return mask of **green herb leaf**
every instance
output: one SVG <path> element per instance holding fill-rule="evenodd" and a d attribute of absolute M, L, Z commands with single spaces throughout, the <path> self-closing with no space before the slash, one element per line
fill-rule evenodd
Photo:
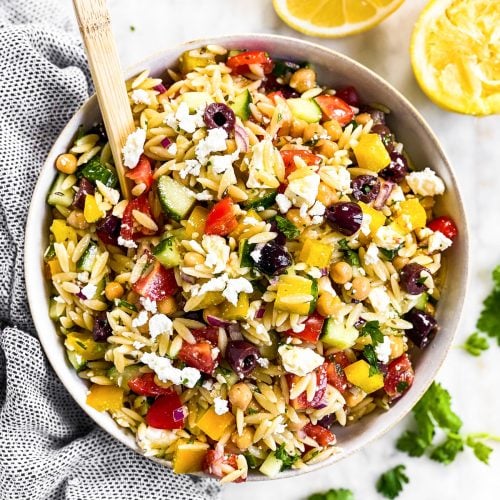
<path fill-rule="evenodd" d="M 391 499 L 397 498 L 403 489 L 404 484 L 409 482 L 409 479 L 405 472 L 406 467 L 403 465 L 399 465 L 381 475 L 376 484 L 376 488 L 379 493 L 385 497 Z"/>
<path fill-rule="evenodd" d="M 430 456 L 431 459 L 437 461 L 446 465 L 454 461 L 457 455 L 464 450 L 464 444 L 463 439 L 460 435 L 454 434 L 450 434 L 444 442 L 435 448 Z"/>
<path fill-rule="evenodd" d="M 476 457 L 485 464 L 489 464 L 489 456 L 493 450 L 492 448 L 473 436 L 469 436 L 466 440 L 466 445 L 470 447 L 473 451 Z"/>
<path fill-rule="evenodd" d="M 370 366 L 369 373 L 369 377 L 370 377 L 379 373 L 380 373 L 380 370 L 379 370 L 377 357 L 373 346 L 371 345 L 366 345 L 363 350 L 363 354 Z"/>
<path fill-rule="evenodd" d="M 299 459 L 299 455 L 290 455 L 286 452 L 285 448 L 285 444 L 281 444 L 274 453 L 276 458 L 282 461 L 281 471 L 286 470 L 291 468 L 294 463 Z"/>
<path fill-rule="evenodd" d="M 355 266 L 360 267 L 360 261 L 358 253 L 350 248 L 346 239 L 341 239 L 338 243 L 340 250 L 342 250 L 345 259 L 351 266 Z"/>
<path fill-rule="evenodd" d="M 468 337 L 465 343 L 462 347 L 470 354 L 474 356 L 480 356 L 481 352 L 489 349 L 489 343 L 487 338 L 478 332 L 475 332 Z"/>
<path fill-rule="evenodd" d="M 380 329 L 380 325 L 379 321 L 367 321 L 363 326 L 361 330 L 361 336 L 370 335 L 372 340 L 372 344 L 374 347 L 379 344 L 384 342 L 384 336 Z"/>
<path fill-rule="evenodd" d="M 320 493 L 316 493 L 308 497 L 308 500 L 356 500 L 351 490 L 342 488 L 340 489 L 331 489 L 327 491 Z"/>
<path fill-rule="evenodd" d="M 407 431 L 401 435 L 396 444 L 396 448 L 401 451 L 406 452 L 409 456 L 416 457 L 420 457 L 423 455 L 430 444 L 427 440 L 415 432 Z"/>
<path fill-rule="evenodd" d="M 378 249 L 381 254 L 385 260 L 390 261 L 392 261 L 395 257 L 400 247 L 396 248 L 397 249 L 390 250 L 383 248 L 379 247 Z"/>
<path fill-rule="evenodd" d="M 129 28 L 131 32 L 134 32 L 136 30 L 135 26 L 131 25 L 130 26 Z"/>
<path fill-rule="evenodd" d="M 275 220 L 278 230 L 284 234 L 287 239 L 293 239 L 297 238 L 300 234 L 300 230 L 291 222 L 282 216 L 276 215 Z"/>

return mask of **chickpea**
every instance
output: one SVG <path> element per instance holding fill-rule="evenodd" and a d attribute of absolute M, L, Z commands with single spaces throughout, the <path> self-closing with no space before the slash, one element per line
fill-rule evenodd
<path fill-rule="evenodd" d="M 301 68 L 294 73 L 291 78 L 289 85 L 293 88 L 297 90 L 298 92 L 303 93 L 315 87 L 316 83 L 316 74 L 312 69 L 308 68 Z"/>
<path fill-rule="evenodd" d="M 333 315 L 336 310 L 336 297 L 330 293 L 326 292 L 319 296 L 317 303 L 317 312 L 321 315 L 325 317 Z"/>
<path fill-rule="evenodd" d="M 316 123 L 311 123 L 306 126 L 303 133 L 303 138 L 304 142 L 307 142 L 313 139 L 315 135 L 318 137 L 322 135 L 324 131 L 323 127 L 322 127 Z"/>
<path fill-rule="evenodd" d="M 295 422 L 289 421 L 287 425 L 288 429 L 292 431 L 297 431 L 301 429 L 306 426 L 308 422 L 309 424 L 309 420 L 307 416 L 300 414 L 298 414 L 299 422 Z"/>
<path fill-rule="evenodd" d="M 348 391 L 346 391 L 343 395 L 345 399 L 346 403 L 349 408 L 352 408 L 359 404 L 367 395 L 364 391 L 355 387 L 353 387 Z"/>
<path fill-rule="evenodd" d="M 241 436 L 236 432 L 233 433 L 231 438 L 234 444 L 241 450 L 247 449 L 253 442 L 254 433 L 251 428 L 245 427 L 242 432 Z"/>
<path fill-rule="evenodd" d="M 339 123 L 335 120 L 330 120 L 324 123 L 323 122 L 323 126 L 332 141 L 338 141 L 342 134 L 342 128 Z"/>
<path fill-rule="evenodd" d="M 393 259 L 392 264 L 394 265 L 395 269 L 399 271 L 400 270 L 409 262 L 409 259 L 405 257 L 397 256 Z"/>
<path fill-rule="evenodd" d="M 352 282 L 352 287 L 350 291 L 351 297 L 357 300 L 361 301 L 365 300 L 368 296 L 371 290 L 371 285 L 369 280 L 365 277 L 355 277 Z"/>
<path fill-rule="evenodd" d="M 406 347 L 403 336 L 396 335 L 392 335 L 390 336 L 391 344 L 391 359 L 395 359 L 399 357 L 405 352 L 406 348 Z"/>
<path fill-rule="evenodd" d="M 173 297 L 169 296 L 157 303 L 157 308 L 159 313 L 169 315 L 173 313 L 177 310 L 177 305 L 175 300 Z"/>
<path fill-rule="evenodd" d="M 85 229 L 89 227 L 89 225 L 85 219 L 83 212 L 79 210 L 73 210 L 69 215 L 67 219 L 68 224 L 76 229 Z"/>
<path fill-rule="evenodd" d="M 122 285 L 117 282 L 113 281 L 108 283 L 107 284 L 105 288 L 105 295 L 107 299 L 111 301 L 112 300 L 122 297 L 124 293 L 124 289 Z"/>
<path fill-rule="evenodd" d="M 335 283 L 341 284 L 345 284 L 351 280 L 353 275 L 352 268 L 348 263 L 343 261 L 339 261 L 330 267 L 330 275 L 332 279 Z"/>
<path fill-rule="evenodd" d="M 203 264 L 204 262 L 204 258 L 202 255 L 195 252 L 187 252 L 184 256 L 184 264 L 189 267 L 193 267 L 199 264 Z"/>
<path fill-rule="evenodd" d="M 251 391 L 247 384 L 243 382 L 240 382 L 233 385 L 230 389 L 228 395 L 231 405 L 242 410 L 246 410 L 253 396 Z"/>
<path fill-rule="evenodd" d="M 327 207 L 328 207 L 337 202 L 339 198 L 338 197 L 337 193 L 333 190 L 326 184 L 324 182 L 320 182 L 318 189 L 317 200 Z"/>
<path fill-rule="evenodd" d="M 70 153 L 65 154 L 60 154 L 56 160 L 56 168 L 61 172 L 67 174 L 72 174 L 76 171 L 77 167 L 77 160 L 76 156 Z"/>
<path fill-rule="evenodd" d="M 368 113 L 361 113 L 355 117 L 356 124 L 357 123 L 363 125 L 364 125 L 371 119 L 372 119 L 371 115 Z"/>
<path fill-rule="evenodd" d="M 338 151 L 338 145 L 330 140 L 325 139 L 321 139 L 316 145 L 316 147 L 318 151 L 318 153 L 328 158 L 332 158 L 335 152 Z"/>

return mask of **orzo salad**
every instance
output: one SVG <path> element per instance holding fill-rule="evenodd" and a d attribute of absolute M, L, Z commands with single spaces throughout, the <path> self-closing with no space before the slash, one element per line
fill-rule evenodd
<path fill-rule="evenodd" d="M 56 159 L 58 174 L 47 200 L 52 212 L 50 243 L 44 257 L 51 286 L 50 315 L 57 324 L 71 364 L 89 386 L 87 405 L 110 414 L 116 422 L 132 432 L 145 455 L 170 460 L 176 473 L 204 471 L 225 481 L 244 481 L 251 469 L 273 477 L 286 468 L 300 469 L 339 453 L 334 431 L 377 409 L 386 410 L 411 387 L 414 377 L 411 357 L 430 343 L 439 329 L 434 314 L 440 291 L 442 255 L 458 234 L 451 218 L 433 213 L 434 201 L 446 190 L 443 182 L 429 167 L 415 171 L 404 149 L 385 121 L 389 110 L 382 105 L 363 103 L 354 86 L 327 88 L 316 81 L 315 70 L 306 63 L 271 59 L 267 53 L 210 46 L 182 54 L 177 68 L 167 69 L 163 78 L 151 77 L 146 71 L 126 83 L 136 126 L 123 148 L 123 157 L 132 189 L 129 201 L 121 196 L 108 142 L 101 126 L 79 131 L 70 150 Z"/>

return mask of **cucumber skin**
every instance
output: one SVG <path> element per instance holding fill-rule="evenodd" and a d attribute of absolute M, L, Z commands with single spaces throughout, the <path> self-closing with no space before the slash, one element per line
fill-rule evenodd
<path fill-rule="evenodd" d="M 234 103 L 229 106 L 233 111 L 241 120 L 246 121 L 250 116 L 250 110 L 249 106 L 252 102 L 251 94 L 248 89 L 247 90 L 237 95 L 234 100 Z"/>
<path fill-rule="evenodd" d="M 166 175 L 162 175 L 158 181 L 157 190 L 160 203 L 165 214 L 169 216 L 173 219 L 178 222 L 186 217 L 193 207 L 196 200 L 191 190 Z M 191 199 L 191 204 L 189 208 L 182 213 L 178 213 L 171 205 L 169 201 L 169 194 L 164 191 L 169 190 L 173 190 L 171 189 L 177 190 L 185 196 Z M 164 184 L 168 182 L 170 186 Z"/>
<path fill-rule="evenodd" d="M 321 109 L 317 103 L 312 99 L 294 98 L 286 100 L 289 106 L 292 113 L 296 118 L 304 120 L 309 123 L 316 123 L 320 121 L 322 117 L 322 113 Z"/>
<path fill-rule="evenodd" d="M 91 272 L 97 254 L 98 248 L 97 244 L 91 241 L 86 249 L 78 261 L 76 266 L 78 272 Z M 91 261 L 88 260 L 91 259 Z"/>
<path fill-rule="evenodd" d="M 179 266 L 182 260 L 179 252 L 177 246 L 177 240 L 173 237 L 167 237 L 158 244 L 153 250 L 153 254 L 160 263 L 166 268 L 171 268 Z"/>
<path fill-rule="evenodd" d="M 263 209 L 270 208 L 275 202 L 277 194 L 277 191 L 271 191 L 260 196 L 256 196 L 247 200 L 242 204 L 243 208 L 247 210 L 252 209 L 258 209 L 262 207 Z"/>
<path fill-rule="evenodd" d="M 50 189 L 49 193 L 47 197 L 47 203 L 52 206 L 62 206 L 67 208 L 71 206 L 73 202 L 74 196 L 74 191 L 70 188 L 63 191 L 59 189 L 59 188 L 67 177 L 67 174 L 59 173 L 52 185 Z"/>

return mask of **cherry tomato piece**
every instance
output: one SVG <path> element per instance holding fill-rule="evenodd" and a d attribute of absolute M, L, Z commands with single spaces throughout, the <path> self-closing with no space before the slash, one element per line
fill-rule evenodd
<path fill-rule="evenodd" d="M 234 208 L 234 203 L 230 197 L 226 197 L 215 204 L 209 212 L 207 216 L 205 228 L 205 234 L 210 235 L 217 235 L 224 236 L 230 233 L 237 227 L 238 223 L 236 219 Z"/>
<path fill-rule="evenodd" d="M 267 53 L 263 51 L 245 51 L 228 58 L 226 64 L 235 74 L 244 74 L 249 72 L 249 65 L 255 65 L 253 64 L 261 65 L 265 74 L 271 73 L 274 65 L 271 59 Z"/>
<path fill-rule="evenodd" d="M 183 361 L 189 366 L 197 369 L 206 374 L 212 374 L 217 364 L 217 360 L 212 358 L 212 347 L 210 343 L 205 341 L 194 344 L 189 344 L 185 342 L 178 354 L 178 358 Z"/>
<path fill-rule="evenodd" d="M 126 240 L 134 240 L 144 236 L 149 236 L 155 234 L 156 231 L 151 230 L 139 224 L 138 223 L 133 216 L 133 211 L 136 210 L 152 218 L 153 218 L 151 209 L 146 192 L 140 196 L 129 201 L 123 214 L 120 230 L 120 237 Z"/>
<path fill-rule="evenodd" d="M 191 331 L 193 335 L 198 342 L 204 341 L 208 341 L 211 345 L 215 347 L 218 345 L 219 331 L 218 327 L 204 327 L 206 328 L 195 329 Z"/>
<path fill-rule="evenodd" d="M 158 386 L 154 381 L 154 373 L 147 373 L 133 378 L 128 381 L 128 387 L 135 393 L 139 395 L 156 397 L 162 395 L 172 394 L 173 390 L 170 388 L 166 388 Z"/>
<path fill-rule="evenodd" d="M 446 216 L 441 216 L 434 219 L 428 223 L 428 226 L 431 230 L 440 232 L 449 239 L 453 240 L 457 237 L 458 233 L 458 229 L 455 223 L 450 217 Z"/>
<path fill-rule="evenodd" d="M 320 425 L 315 425 L 308 423 L 304 428 L 305 433 L 310 437 L 316 441 L 319 445 L 323 447 L 327 446 L 335 441 L 335 435 L 331 432 L 325 428 Z"/>
<path fill-rule="evenodd" d="M 281 150 L 280 153 L 282 157 L 285 167 L 285 177 L 288 177 L 292 172 L 296 170 L 294 158 L 298 157 L 303 160 L 308 166 L 317 165 L 322 161 L 320 157 L 306 150 L 300 150 L 294 149 L 292 150 Z"/>
<path fill-rule="evenodd" d="M 311 401 L 307 401 L 307 395 L 305 391 L 300 394 L 294 399 L 290 401 L 294 409 L 319 408 L 324 407 L 325 401 L 325 395 L 327 383 L 327 364 L 325 363 L 315 370 L 317 382 L 316 391 Z M 299 377 L 292 374 L 288 374 L 286 375 L 289 388 L 298 381 Z"/>
<path fill-rule="evenodd" d="M 325 318 L 317 313 L 314 313 L 307 318 L 304 323 L 305 327 L 303 331 L 299 332 L 295 332 L 291 329 L 284 332 L 285 335 L 294 337 L 299 338 L 307 342 L 316 343 L 320 336 L 322 331 Z"/>
<path fill-rule="evenodd" d="M 153 182 L 153 177 L 150 159 L 143 154 L 140 158 L 137 166 L 127 172 L 125 176 L 133 180 L 136 184 L 145 183 L 147 190 L 149 190 Z"/>
<path fill-rule="evenodd" d="M 153 402 L 146 415 L 146 422 L 149 426 L 161 429 L 165 429 L 169 430 L 174 429 L 180 429 L 184 427 L 185 412 L 180 399 L 176 392 L 172 392 L 171 394 L 161 395 Z"/>
<path fill-rule="evenodd" d="M 414 371 L 410 360 L 407 354 L 403 354 L 403 355 L 389 363 L 384 383 L 384 389 L 389 396 L 393 399 L 402 396 L 412 385 L 414 378 Z"/>
<path fill-rule="evenodd" d="M 138 279 L 132 286 L 133 291 L 144 297 L 157 301 L 163 300 L 165 297 L 174 295 L 178 288 L 173 269 L 165 269 L 157 260 L 153 266 L 152 270 L 146 275 Z"/>
<path fill-rule="evenodd" d="M 346 125 L 354 118 L 354 113 L 350 106 L 344 101 L 338 97 L 327 95 L 321 95 L 315 98 L 315 99 L 323 114 L 323 120 L 335 120 L 342 126 Z"/>

